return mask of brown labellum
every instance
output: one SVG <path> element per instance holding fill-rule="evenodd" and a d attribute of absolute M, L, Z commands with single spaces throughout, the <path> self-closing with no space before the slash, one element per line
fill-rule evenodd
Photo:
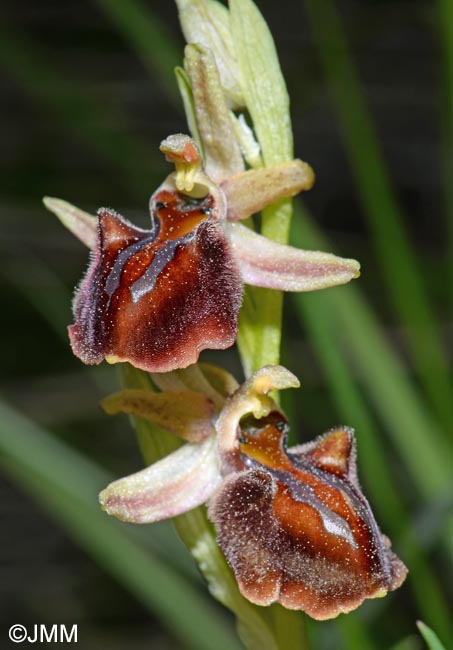
<path fill-rule="evenodd" d="M 238 462 L 243 469 L 227 476 L 211 499 L 209 513 L 217 529 L 219 543 L 236 576 L 241 591 L 246 598 L 259 605 L 268 605 L 276 601 L 291 609 L 301 609 L 317 620 L 328 619 L 355 609 L 367 598 L 382 596 L 401 585 L 408 570 L 390 549 L 388 539 L 380 533 L 368 503 L 362 494 L 356 477 L 355 444 L 352 430 L 344 428 L 335 429 L 305 445 L 286 450 L 286 422 L 280 413 L 273 413 L 262 420 L 248 420 L 243 429 L 238 451 Z"/>
<path fill-rule="evenodd" d="M 112 362 L 129 361 L 136 367 L 155 372 L 165 372 L 194 363 L 203 348 L 225 349 L 234 343 L 237 331 L 237 318 L 242 292 L 242 281 L 220 221 L 215 219 L 215 206 L 211 195 L 198 199 L 190 198 L 175 190 L 164 189 L 154 194 L 151 206 L 153 225 L 149 231 L 137 228 L 112 211 L 105 209 L 99 211 L 98 238 L 89 269 L 77 292 L 73 307 L 75 322 L 69 329 L 73 352 L 86 363 L 96 364 L 105 359 Z"/>

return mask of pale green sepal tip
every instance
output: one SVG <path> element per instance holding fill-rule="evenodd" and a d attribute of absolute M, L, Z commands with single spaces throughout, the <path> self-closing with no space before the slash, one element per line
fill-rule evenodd
<path fill-rule="evenodd" d="M 264 19 L 252 0 L 230 0 L 231 26 L 235 50 L 238 60 L 242 90 L 248 110 L 253 120 L 254 129 L 259 141 L 266 166 L 292 159 L 293 142 L 289 110 L 289 99 L 272 36 Z"/>
<path fill-rule="evenodd" d="M 182 29 L 187 42 L 198 44 L 210 50 L 214 57 L 218 68 L 222 87 L 228 103 L 231 108 L 238 108 L 244 106 L 244 102 L 239 81 L 239 73 L 230 26 L 230 17 L 228 9 L 222 4 L 213 0 L 176 0 Z"/>
<path fill-rule="evenodd" d="M 56 215 L 63 225 L 83 243 L 90 248 L 94 248 L 97 236 L 97 217 L 94 216 L 63 200 L 53 197 L 43 197 L 44 206 Z"/>

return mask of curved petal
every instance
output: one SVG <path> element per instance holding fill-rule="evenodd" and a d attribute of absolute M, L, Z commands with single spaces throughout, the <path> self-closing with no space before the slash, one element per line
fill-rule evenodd
<path fill-rule="evenodd" d="M 213 403 L 218 411 L 221 409 L 224 403 L 224 397 L 205 376 L 200 363 L 197 363 L 183 369 L 175 370 L 170 373 L 152 373 L 152 381 L 163 391 L 167 390 L 181 392 L 193 391 L 201 393 Z"/>
<path fill-rule="evenodd" d="M 111 483 L 99 496 L 100 503 L 107 513 L 123 521 L 135 523 L 150 523 L 178 515 L 194 508 L 208 500 L 220 482 L 220 475 L 218 467 L 215 437 L 213 436 L 198 444 L 187 444 L 149 467 L 135 474 Z"/>
<path fill-rule="evenodd" d="M 102 408 L 109 414 L 126 413 L 135 415 L 146 419 L 189 442 L 199 442 L 213 434 L 214 430 L 212 422 L 215 412 L 214 404 L 207 396 L 198 392 L 190 391 L 179 392 L 167 391 L 159 393 L 140 389 L 125 389 L 109 396 L 101 402 Z"/>
<path fill-rule="evenodd" d="M 224 399 L 236 391 L 239 385 L 235 378 L 228 372 L 222 368 L 208 363 L 202 362 L 199 365 L 202 372 L 208 381 L 210 385 L 214 387 L 214 388 Z"/>
<path fill-rule="evenodd" d="M 218 182 L 244 169 L 244 165 L 239 146 L 235 137 L 232 120 L 221 84 L 215 59 L 210 50 L 195 44 L 186 45 L 184 67 L 190 79 L 194 100 L 194 105 L 197 123 L 203 145 L 203 149 L 206 172 L 214 181 Z"/>
<path fill-rule="evenodd" d="M 227 219 L 234 221 L 244 219 L 261 210 L 270 204 L 280 199 L 294 196 L 301 191 L 310 189 L 314 183 L 315 177 L 312 168 L 306 163 L 300 160 L 294 160 L 271 167 L 258 169 L 253 169 L 231 176 L 220 184 L 227 198 Z"/>
<path fill-rule="evenodd" d="M 276 243 L 258 234 L 238 223 L 228 223 L 227 227 L 232 245 L 244 282 L 252 285 L 286 291 L 301 292 L 325 288 L 346 283 L 359 276 L 360 265 L 356 260 L 341 258 L 329 253 L 314 251 L 307 251 Z"/>

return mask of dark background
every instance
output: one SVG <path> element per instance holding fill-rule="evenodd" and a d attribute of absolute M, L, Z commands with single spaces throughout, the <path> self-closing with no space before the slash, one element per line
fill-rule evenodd
<path fill-rule="evenodd" d="M 158 154 L 158 144 L 167 134 L 186 130 L 183 113 L 157 75 L 153 78 L 98 2 L 82 0 L 17 0 L 2 5 L 0 103 L 0 227 L 2 360 L 0 390 L 8 402 L 120 476 L 143 465 L 125 419 L 104 417 L 96 403 L 116 385 L 115 371 L 108 367 L 88 371 L 73 357 L 65 337 L 65 325 L 71 321 L 69 297 L 86 264 L 87 253 L 40 204 L 42 195 L 62 197 L 92 213 L 100 206 L 112 207 L 140 225 L 147 225 L 147 199 L 168 170 Z M 439 142 L 440 90 L 440 56 L 434 3 L 422 1 L 342 1 L 338 3 L 396 192 L 410 221 L 406 224 L 421 261 L 429 292 L 440 313 L 444 287 L 439 283 L 440 261 L 444 248 Z M 0 509 L 2 517 L 0 594 L 2 627 L 17 622 L 78 623 L 80 648 L 182 648 L 156 620 L 150 625 L 150 613 L 85 555 L 31 497 L 6 479 L 0 485 Z M 258 4 L 272 30 L 291 97 L 296 155 L 311 163 L 317 174 L 317 184 L 305 199 L 317 221 L 343 254 L 360 259 L 363 264 L 362 288 L 379 311 L 389 336 L 398 348 L 401 334 L 382 292 L 373 251 L 302 2 L 259 0 Z M 292 369 L 302 377 L 305 409 L 300 417 L 301 439 L 308 439 L 332 424 L 322 376 L 301 327 L 288 320 L 286 346 L 293 356 Z M 174 40 L 184 46 L 173 2 L 148 2 Z M 236 352 L 232 351 L 220 361 L 239 374 Z M 83 94 L 90 106 L 72 104 L 72 94 Z M 389 633 L 389 643 L 398 641 Z M 217 354 L 206 358 L 220 360 Z"/>

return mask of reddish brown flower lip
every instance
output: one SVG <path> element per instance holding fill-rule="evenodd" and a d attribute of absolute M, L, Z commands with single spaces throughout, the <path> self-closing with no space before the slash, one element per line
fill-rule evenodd
<path fill-rule="evenodd" d="M 253 434 L 243 430 L 239 450 L 242 467 L 225 478 L 210 501 L 209 513 L 218 533 L 218 542 L 235 573 L 242 594 L 257 605 L 267 605 L 277 602 L 290 609 L 301 609 L 314 618 L 324 620 L 355 609 L 367 598 L 379 597 L 401 585 L 407 573 L 405 566 L 388 547 L 388 541 L 380 532 L 369 506 L 358 485 L 355 464 L 355 444 L 352 430 L 345 428 L 334 429 L 312 442 L 286 451 L 286 420 L 275 413 L 255 423 Z"/>
<path fill-rule="evenodd" d="M 129 361 L 136 367 L 155 372 L 163 372 L 195 363 L 201 348 L 223 349 L 234 343 L 237 331 L 237 316 L 241 301 L 242 281 L 221 225 L 209 217 L 212 210 L 212 197 L 189 202 L 177 191 L 162 190 L 154 195 L 154 227 L 148 231 L 139 230 L 109 210 L 100 210 L 97 245 L 88 271 L 77 293 L 73 306 L 75 322 L 69 329 L 73 352 L 86 363 L 98 363 L 104 359 L 116 361 Z"/>
<path fill-rule="evenodd" d="M 287 291 L 308 291 L 343 283 L 358 275 L 359 263 L 326 253 L 300 250 L 273 242 L 237 222 L 273 201 L 311 187 L 313 175 L 308 165 L 297 160 L 270 168 L 237 173 L 217 184 L 202 170 L 200 156 L 193 139 L 178 133 L 166 139 L 161 146 L 166 158 L 176 165 L 176 169 L 153 194 L 150 201 L 151 227 L 146 230 L 138 228 L 110 209 L 99 209 L 97 220 L 68 204 L 54 199 L 46 199 L 45 203 L 86 243 L 93 247 L 89 268 L 77 291 L 73 304 L 74 324 L 68 328 L 73 352 L 86 364 L 98 364 L 104 359 L 110 362 L 127 361 L 139 368 L 153 372 L 166 372 L 195 363 L 202 349 L 224 349 L 235 343 L 243 283 Z"/>
<path fill-rule="evenodd" d="M 297 379 L 283 367 L 263 367 L 226 399 L 215 422 L 216 437 L 197 423 L 199 408 L 192 409 L 188 423 L 199 442 L 187 445 L 141 472 L 111 484 L 100 495 L 101 503 L 109 513 L 127 521 L 145 523 L 180 514 L 204 502 L 209 502 L 208 513 L 217 531 L 218 543 L 234 572 L 242 594 L 255 604 L 266 605 L 277 602 L 290 609 L 301 609 L 317 620 L 328 619 L 355 609 L 366 599 L 383 596 L 401 585 L 408 570 L 391 550 L 389 540 L 381 533 L 357 480 L 354 431 L 346 427 L 335 428 L 311 442 L 287 449 L 286 444 L 289 427 L 286 418 L 268 394 L 271 390 L 297 385 Z M 174 413 L 158 415 L 174 425 Z M 168 406 L 178 398 L 167 399 L 164 390 L 162 402 Z M 209 416 L 209 401 L 199 405 Z M 128 400 L 127 412 L 134 412 L 133 401 Z M 142 403 L 135 412 L 144 416 Z"/>
<path fill-rule="evenodd" d="M 355 609 L 367 598 L 379 597 L 400 586 L 407 573 L 406 567 L 390 549 L 390 542 L 379 530 L 369 505 L 362 493 L 357 478 L 354 430 L 346 427 L 335 428 L 311 442 L 287 449 L 288 422 L 281 411 L 267 395 L 270 390 L 298 385 L 296 378 L 283 367 L 263 367 L 234 393 L 223 408 L 216 425 L 219 437 L 219 451 L 224 478 L 210 500 L 209 515 L 217 530 L 219 544 L 233 570 L 243 595 L 260 606 L 278 602 L 289 609 L 300 609 L 319 620 L 328 619 Z"/>

